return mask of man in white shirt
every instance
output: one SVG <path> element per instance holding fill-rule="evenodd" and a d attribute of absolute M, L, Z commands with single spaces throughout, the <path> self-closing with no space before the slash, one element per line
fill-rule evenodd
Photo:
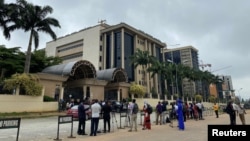
<path fill-rule="evenodd" d="M 98 129 L 99 119 L 101 111 L 101 105 L 99 104 L 97 99 L 95 99 L 93 104 L 91 106 L 92 117 L 91 120 L 91 131 L 90 136 L 96 136 L 97 131 Z"/>
<path fill-rule="evenodd" d="M 196 105 L 198 108 L 198 119 L 200 120 L 204 120 L 203 115 L 203 104 L 199 101 L 200 102 L 196 103 Z"/>
<path fill-rule="evenodd" d="M 235 112 L 234 118 L 235 120 L 235 126 L 236 124 L 236 115 L 238 115 L 238 110 L 239 108 L 237 104 L 235 104 L 234 100 L 232 103 L 233 109 Z"/>

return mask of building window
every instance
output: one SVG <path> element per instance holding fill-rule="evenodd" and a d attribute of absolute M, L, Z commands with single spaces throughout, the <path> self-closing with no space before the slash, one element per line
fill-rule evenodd
<path fill-rule="evenodd" d="M 99 67 L 99 70 L 102 70 L 102 67 Z"/>
<path fill-rule="evenodd" d="M 100 51 L 102 51 L 102 45 L 100 45 Z"/>
<path fill-rule="evenodd" d="M 102 56 L 99 56 L 99 62 L 102 62 Z"/>
<path fill-rule="evenodd" d="M 100 36 L 100 41 L 102 41 L 102 36 Z"/>

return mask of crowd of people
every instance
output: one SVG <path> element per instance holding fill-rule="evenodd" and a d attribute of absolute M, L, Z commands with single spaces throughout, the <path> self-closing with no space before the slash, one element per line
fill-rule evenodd
<path fill-rule="evenodd" d="M 242 125 L 245 125 L 246 124 L 245 120 L 245 116 L 246 112 L 242 105 L 241 106 L 240 102 L 235 103 L 235 102 L 231 100 L 232 101 L 229 101 L 225 109 L 225 111 L 229 116 L 230 121 L 230 125 L 236 125 L 236 116 L 239 116 L 240 122 L 241 120 Z"/>
<path fill-rule="evenodd" d="M 155 125 L 161 125 L 165 124 L 169 122 L 171 126 L 172 120 L 177 120 L 177 127 L 181 130 L 185 130 L 185 126 L 184 122 L 189 119 L 198 120 L 204 120 L 203 115 L 204 106 L 200 101 L 191 103 L 183 102 L 180 98 L 174 102 L 170 103 L 171 108 L 170 108 L 169 112 L 167 107 L 168 105 L 168 101 L 159 101 L 155 108 Z M 110 101 L 98 101 L 97 99 L 93 99 L 90 103 L 90 107 L 85 109 L 84 105 L 86 102 L 90 102 L 86 98 L 85 101 L 81 101 L 78 107 L 78 111 L 79 121 L 77 133 L 80 135 L 89 135 L 85 133 L 86 111 L 91 111 L 91 125 L 90 136 L 96 136 L 98 132 L 99 119 L 102 118 L 103 120 L 103 133 L 110 132 L 111 128 L 111 115 L 113 111 L 112 106 Z M 238 115 L 243 125 L 245 125 L 245 120 L 244 115 L 246 113 L 243 107 L 239 103 L 235 104 L 233 101 L 229 101 L 227 106 L 226 111 L 229 115 L 230 121 L 230 125 L 236 125 L 236 115 Z M 126 106 L 127 111 L 129 126 L 129 132 L 138 131 L 137 124 L 137 116 L 139 111 L 139 107 L 134 98 L 131 102 L 125 102 L 127 107 Z M 151 121 L 152 111 L 152 106 L 145 100 L 142 109 L 143 115 L 144 117 L 143 122 L 143 126 L 142 130 L 150 130 L 153 122 Z M 216 102 L 212 107 L 215 113 L 215 117 L 219 119 L 219 111 L 220 107 Z"/>

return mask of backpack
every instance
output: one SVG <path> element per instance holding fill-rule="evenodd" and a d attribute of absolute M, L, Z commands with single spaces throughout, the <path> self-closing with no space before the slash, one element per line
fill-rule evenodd
<path fill-rule="evenodd" d="M 153 110 L 152 106 L 149 104 L 147 104 L 147 110 L 148 114 L 152 114 Z"/>
<path fill-rule="evenodd" d="M 166 119 L 166 123 L 171 123 L 170 119 L 169 118 L 168 116 Z"/>
<path fill-rule="evenodd" d="M 133 114 L 137 114 L 139 110 L 137 103 L 134 103 L 133 109 L 132 112 Z"/>
<path fill-rule="evenodd" d="M 231 114 L 233 111 L 233 110 L 230 104 L 228 104 L 225 109 L 225 111 L 227 114 Z"/>

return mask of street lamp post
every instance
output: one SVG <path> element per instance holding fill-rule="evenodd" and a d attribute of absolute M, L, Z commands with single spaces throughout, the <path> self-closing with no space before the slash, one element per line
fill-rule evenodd
<path fill-rule="evenodd" d="M 240 88 L 238 91 L 239 102 L 241 102 L 241 100 L 240 91 L 244 88 Z"/>
<path fill-rule="evenodd" d="M 179 94 L 178 88 L 178 84 L 177 71 L 177 65 L 171 60 L 166 60 L 169 62 L 175 65 L 175 71 L 176 71 L 175 75 L 175 79 L 176 83 L 175 81 L 176 85 L 176 91 L 179 96 L 178 92 Z M 174 89 L 173 88 L 173 80 L 172 83 L 172 94 Z"/>

